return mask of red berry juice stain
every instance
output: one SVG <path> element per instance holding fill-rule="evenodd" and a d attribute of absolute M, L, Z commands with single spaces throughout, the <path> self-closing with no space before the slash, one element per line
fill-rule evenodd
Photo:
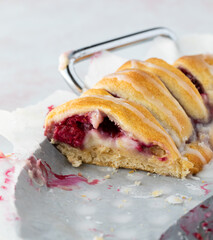
<path fill-rule="evenodd" d="M 183 231 L 184 231 L 187 236 L 190 234 L 190 233 L 186 227 L 187 226 L 181 225 L 180 226 Z"/>
<path fill-rule="evenodd" d="M 203 222 L 202 225 L 203 229 L 204 228 L 208 227 L 208 223 L 207 222 Z"/>
<path fill-rule="evenodd" d="M 100 51 L 98 52 L 97 52 L 91 56 L 90 61 L 91 59 L 91 62 L 96 58 L 100 57 L 102 54 L 102 52 Z"/>
<path fill-rule="evenodd" d="M 10 174 L 15 172 L 15 167 L 14 166 L 10 168 L 5 172 L 5 174 L 7 178 L 11 176 L 12 175 Z"/>
<path fill-rule="evenodd" d="M 36 182 L 45 184 L 47 187 L 52 188 L 60 188 L 68 191 L 72 191 L 74 186 L 78 186 L 79 183 L 85 183 L 89 185 L 94 185 L 98 184 L 101 180 L 95 179 L 89 182 L 88 179 L 81 175 L 70 174 L 68 175 L 60 175 L 53 172 L 51 168 L 45 161 L 43 162 L 42 163 L 40 159 L 38 160 L 33 156 L 28 159 L 29 160 L 28 165 L 28 170 L 30 170 L 33 178 Z"/>
<path fill-rule="evenodd" d="M 202 205 L 201 203 L 200 208 L 207 209 L 209 207 L 207 206 L 203 204 Z"/>
<path fill-rule="evenodd" d="M 204 217 L 205 215 L 205 218 L 207 218 L 211 217 L 212 213 L 210 212 L 206 212 L 208 213 L 205 213 Z"/>
<path fill-rule="evenodd" d="M 22 218 L 19 217 L 15 217 L 15 220 L 18 221 Z"/>
<path fill-rule="evenodd" d="M 199 187 L 201 188 L 201 189 L 205 191 L 205 195 L 209 194 L 211 191 L 205 188 L 210 184 L 207 183 Z"/>
<path fill-rule="evenodd" d="M 9 178 L 5 178 L 4 184 L 5 183 L 6 184 L 10 183 L 11 180 Z"/>
<path fill-rule="evenodd" d="M 88 230 L 92 232 L 98 233 L 102 234 L 104 239 L 110 237 L 110 238 L 115 236 L 112 234 L 104 234 L 103 231 L 100 230 L 95 228 L 89 228 Z"/>
<path fill-rule="evenodd" d="M 48 105 L 48 113 L 47 114 L 53 110 L 55 108 L 54 105 L 50 105 L 49 107 Z"/>
<path fill-rule="evenodd" d="M 3 152 L 0 151 L 0 158 L 6 158 L 6 157 Z"/>
<path fill-rule="evenodd" d="M 203 238 L 200 233 L 194 233 L 193 236 L 198 240 L 203 240 Z"/>
<path fill-rule="evenodd" d="M 97 232 L 102 233 L 104 232 L 95 228 L 90 228 L 88 230 L 93 232 Z"/>

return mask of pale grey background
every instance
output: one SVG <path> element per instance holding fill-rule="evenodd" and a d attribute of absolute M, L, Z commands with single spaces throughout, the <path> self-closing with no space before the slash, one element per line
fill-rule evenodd
<path fill-rule="evenodd" d="M 0 0 L 0 95 L 1 99 L 0 104 L 0 109 L 11 110 L 38 102 L 53 92 L 58 89 L 69 89 L 63 81 L 57 70 L 59 54 L 70 49 L 74 49 L 122 35 L 148 28 L 158 26 L 165 26 L 171 28 L 179 35 L 190 33 L 213 33 L 213 16 L 212 18 L 213 5 L 213 1 L 209 0 L 145 0 L 147 1 L 137 0 L 133 1 L 127 0 L 60 0 L 55 1 L 51 0 L 40 0 L 36 1 L 30 0 L 17 1 L 19 0 L 4 1 Z"/>

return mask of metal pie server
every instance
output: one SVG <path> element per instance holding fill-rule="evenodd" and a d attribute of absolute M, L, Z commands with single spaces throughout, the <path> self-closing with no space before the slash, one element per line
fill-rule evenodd
<path fill-rule="evenodd" d="M 195 240 L 193 239 L 202 240 L 213 240 L 213 196 L 211 196 L 211 197 L 201 203 L 179 219 L 176 224 L 175 224 L 168 229 L 165 233 L 161 235 L 160 240 Z"/>
<path fill-rule="evenodd" d="M 152 40 L 158 36 L 169 38 L 177 44 L 177 37 L 172 31 L 167 28 L 163 27 L 158 27 L 149 29 L 138 32 L 123 36 L 103 42 L 99 43 L 73 51 L 68 51 L 64 53 L 60 56 L 59 63 L 59 70 L 64 79 L 72 90 L 79 96 L 84 90 L 88 89 L 88 88 L 82 79 L 79 78 L 77 74 L 74 66 L 76 63 L 86 59 L 93 55 L 95 53 L 105 50 L 113 50 L 124 47 L 134 45 L 132 44 L 141 43 Z"/>

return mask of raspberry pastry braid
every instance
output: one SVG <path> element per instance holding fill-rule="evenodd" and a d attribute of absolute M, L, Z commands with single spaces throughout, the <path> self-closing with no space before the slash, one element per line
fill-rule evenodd
<path fill-rule="evenodd" d="M 164 128 L 174 140 L 177 146 L 181 146 L 181 144 L 185 143 L 193 133 L 193 128 L 190 120 L 180 105 L 176 100 L 170 93 L 158 77 L 148 72 L 133 69 L 129 69 L 112 74 L 105 77 L 94 86 L 94 88 L 101 89 L 105 89 L 114 96 L 126 99 L 130 101 L 144 106 L 148 109 Z"/>
<path fill-rule="evenodd" d="M 209 114 L 204 102 L 201 96 L 196 88 L 192 82 L 182 72 L 171 65 L 160 59 L 152 58 L 145 61 L 132 60 L 127 62 L 122 66 L 118 70 L 118 71 L 132 68 L 151 72 L 152 73 L 159 77 L 159 78 L 178 101 L 184 109 L 189 116 L 193 119 L 202 122 L 207 122 L 209 119 Z"/>
<path fill-rule="evenodd" d="M 190 79 L 197 89 L 203 98 L 207 105 L 210 104 L 212 107 L 213 103 L 213 55 L 209 55 L 205 54 L 207 55 L 201 55 L 185 56 L 178 59 L 174 64 L 174 66 L 178 68 L 181 71 Z"/>
<path fill-rule="evenodd" d="M 89 95 L 95 94 L 95 90 L 89 92 L 80 98 L 68 102 L 56 108 L 49 113 L 45 122 L 45 134 L 69 160 L 73 166 L 79 166 L 82 162 L 96 165 L 140 169 L 165 175 L 169 175 L 177 177 L 185 177 L 189 172 L 193 165 L 188 159 L 181 156 L 173 140 L 147 109 L 142 106 L 129 101 L 111 96 L 105 90 L 98 90 L 97 95 Z"/>
<path fill-rule="evenodd" d="M 176 61 L 174 67 L 157 58 L 151 58 L 144 62 L 135 60 L 126 62 L 116 73 L 107 76 L 97 83 L 94 88 L 87 91 L 79 98 L 68 102 L 56 108 L 47 115 L 45 123 L 45 134 L 68 159 L 76 167 L 84 163 L 88 163 L 97 165 L 138 169 L 182 178 L 190 173 L 195 174 L 201 170 L 212 158 L 213 137 L 212 108 L 213 101 L 212 90 L 212 76 L 211 67 L 213 63 L 213 58 L 210 54 L 184 57 Z"/>

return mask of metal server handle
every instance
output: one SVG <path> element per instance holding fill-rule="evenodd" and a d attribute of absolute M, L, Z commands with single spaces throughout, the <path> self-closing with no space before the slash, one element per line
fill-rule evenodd
<path fill-rule="evenodd" d="M 78 76 L 76 72 L 74 67 L 75 63 L 76 63 L 92 56 L 94 53 L 105 50 L 112 50 L 131 45 L 136 43 L 148 41 L 152 40 L 156 37 L 161 36 L 169 38 L 175 42 L 177 42 L 176 35 L 170 30 L 166 28 L 162 27 L 157 27 L 155 28 L 149 29 L 134 33 L 96 44 L 76 50 L 66 52 L 61 55 L 59 59 L 59 70 L 62 75 L 67 83 L 76 94 L 79 95 L 88 88 L 84 82 Z"/>

